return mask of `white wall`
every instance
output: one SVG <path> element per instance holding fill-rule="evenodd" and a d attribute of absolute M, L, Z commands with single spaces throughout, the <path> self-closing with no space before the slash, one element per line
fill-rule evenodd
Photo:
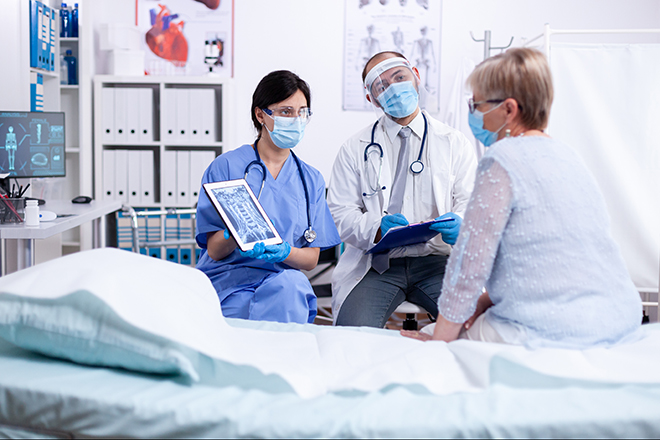
<path fill-rule="evenodd" d="M 311 85 L 314 115 L 298 152 L 302 158 L 318 168 L 328 181 L 335 155 L 344 140 L 374 119 L 373 112 L 346 112 L 342 110 L 342 87 L 344 12 L 344 0 L 235 0 L 235 48 L 234 147 L 253 141 L 255 134 L 250 118 L 251 94 L 261 78 L 274 69 L 288 69 L 297 73 Z M 660 1 L 656 0 L 489 0 L 444 0 L 442 10 L 441 79 L 440 112 L 437 116 L 442 120 L 448 105 L 447 98 L 462 58 L 467 57 L 479 63 L 483 57 L 483 43 L 472 42 L 469 31 L 482 39 L 484 30 L 492 30 L 492 45 L 505 45 L 513 35 L 515 46 L 542 33 L 544 23 L 550 23 L 553 28 L 660 28 Z M 115 0 L 94 3 L 95 24 L 106 22 L 135 23 L 135 0 Z M 582 37 L 581 41 L 598 38 L 602 41 L 660 41 L 643 36 Z M 98 52 L 96 73 L 107 73 L 106 55 Z M 564 41 L 569 37 L 556 37 L 556 41 Z"/>

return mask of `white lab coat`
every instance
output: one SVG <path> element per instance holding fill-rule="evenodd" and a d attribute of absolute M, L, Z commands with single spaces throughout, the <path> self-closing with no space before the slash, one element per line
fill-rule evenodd
<path fill-rule="evenodd" d="M 370 142 L 373 125 L 369 125 L 345 142 L 339 152 L 334 164 L 330 182 L 327 201 L 345 248 L 332 275 L 333 317 L 337 317 L 342 303 L 371 267 L 371 254 L 364 253 L 375 245 L 373 241 L 380 226 L 381 218 L 389 202 L 393 170 L 391 160 L 397 160 L 386 153 L 391 149 L 386 146 L 390 141 L 385 132 L 384 115 L 376 129 L 375 141 L 382 144 L 384 152 L 380 183 L 387 188 L 372 196 L 362 196 L 372 191 L 366 177 L 370 177 L 371 186 L 376 186 L 373 172 L 367 173 L 364 157 L 365 148 Z M 428 191 L 428 197 L 439 214 L 453 212 L 462 216 L 466 208 L 474 183 L 477 162 L 473 147 L 462 133 L 434 119 L 425 112 L 428 122 L 428 135 L 422 159 L 425 166 L 423 173 L 432 173 L 432 187 Z M 439 236 L 434 239 L 433 253 L 448 255 L 452 250 Z M 406 193 L 411 185 L 407 184 Z"/>

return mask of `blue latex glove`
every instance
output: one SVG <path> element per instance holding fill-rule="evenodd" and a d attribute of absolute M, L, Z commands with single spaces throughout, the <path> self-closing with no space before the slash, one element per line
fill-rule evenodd
<path fill-rule="evenodd" d="M 389 214 L 381 218 L 381 236 L 384 236 L 387 232 L 387 231 L 393 227 L 402 226 L 407 226 L 409 223 L 403 214 L 399 213 L 391 215 Z"/>
<path fill-rule="evenodd" d="M 225 229 L 224 232 L 224 239 L 226 240 L 230 239 L 230 234 L 228 230 L 229 229 Z"/>
<path fill-rule="evenodd" d="M 450 218 L 454 221 L 448 221 L 434 224 L 429 227 L 432 230 L 440 233 L 444 242 L 450 245 L 454 245 L 457 240 L 462 222 L 462 218 L 453 212 L 449 212 L 435 219 L 440 220 Z"/>
<path fill-rule="evenodd" d="M 264 254 L 266 246 L 265 246 L 263 242 L 259 242 L 254 245 L 253 249 L 252 249 L 248 251 L 243 251 L 238 248 L 239 252 L 242 257 L 251 258 L 259 258 Z"/>
<path fill-rule="evenodd" d="M 282 244 L 265 246 L 264 252 L 255 258 L 264 260 L 270 263 L 279 263 L 283 261 L 288 257 L 291 252 L 291 247 L 288 242 L 284 241 Z M 263 243 L 257 243 L 257 245 L 263 245 Z"/>

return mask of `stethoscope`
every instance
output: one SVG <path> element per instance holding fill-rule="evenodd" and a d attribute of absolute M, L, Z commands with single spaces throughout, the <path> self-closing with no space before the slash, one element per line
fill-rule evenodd
<path fill-rule="evenodd" d="M 362 196 L 369 197 L 375 195 L 380 191 L 385 190 L 385 186 L 380 187 L 380 181 L 383 163 L 383 149 L 381 145 L 375 141 L 375 134 L 379 121 L 376 121 L 372 129 L 370 143 L 365 147 L 364 156 L 365 166 L 368 162 L 368 156 L 371 148 L 378 148 L 380 162 L 376 182 L 376 189 L 369 184 L 369 189 L 373 192 L 369 193 L 364 192 Z M 424 169 L 424 163 L 421 161 L 427 135 L 428 125 L 426 117 L 422 112 L 422 116 L 424 120 L 424 130 L 419 154 L 417 160 L 413 161 L 410 166 L 410 171 L 414 174 L 420 174 Z"/>
<path fill-rule="evenodd" d="M 301 181 L 304 189 L 306 204 L 308 227 L 304 232 L 303 236 L 308 243 L 314 242 L 317 237 L 316 233 L 312 228 L 310 209 L 310 202 L 309 195 L 301 163 L 293 151 L 290 151 L 296 163 Z M 257 166 L 261 168 L 262 176 L 262 180 L 259 192 L 256 199 L 259 199 L 265 185 L 267 170 L 265 165 L 261 160 L 255 143 L 254 149 L 256 157 L 256 159 L 248 164 L 245 169 L 244 175 L 244 179 L 247 180 L 248 173 L 253 166 Z"/>

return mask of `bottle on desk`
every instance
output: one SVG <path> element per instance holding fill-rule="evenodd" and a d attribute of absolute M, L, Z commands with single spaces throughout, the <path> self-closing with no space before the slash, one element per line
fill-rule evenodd
<path fill-rule="evenodd" d="M 39 217 L 39 208 L 37 200 L 27 200 L 25 210 L 25 226 L 32 227 L 39 226 L 40 222 Z"/>

